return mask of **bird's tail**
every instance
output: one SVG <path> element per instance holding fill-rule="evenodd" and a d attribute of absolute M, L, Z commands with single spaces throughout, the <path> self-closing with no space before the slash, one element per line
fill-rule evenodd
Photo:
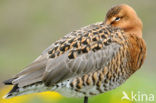
<path fill-rule="evenodd" d="M 27 94 L 31 93 L 35 93 L 47 91 L 48 89 L 49 88 L 45 86 L 44 83 L 40 82 L 24 87 L 18 87 L 18 85 L 14 85 L 10 92 L 3 97 L 4 98 L 6 99 L 9 98 L 13 97 Z M 12 82 L 7 81 L 9 82 L 4 81 L 5 84 L 8 85 L 12 85 L 10 83 Z"/>
<path fill-rule="evenodd" d="M 46 67 L 47 59 L 46 57 L 41 57 L 35 61 L 24 69 L 24 70 L 19 73 L 13 78 L 7 80 L 3 82 L 6 85 L 14 85 L 12 89 L 5 97 L 6 98 L 8 98 L 21 95 L 31 93 L 41 92 L 48 88 L 49 87 L 44 86 L 44 83 L 42 81 L 42 77 Z"/>

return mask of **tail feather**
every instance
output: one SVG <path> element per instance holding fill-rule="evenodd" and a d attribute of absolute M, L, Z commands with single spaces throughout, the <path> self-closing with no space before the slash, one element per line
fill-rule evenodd
<path fill-rule="evenodd" d="M 3 97 L 6 98 L 13 96 L 12 95 L 12 93 L 17 92 L 19 92 L 19 88 L 18 85 L 14 85 L 14 86 L 8 94 Z"/>
<path fill-rule="evenodd" d="M 19 87 L 22 87 L 33 84 L 34 83 L 38 82 L 42 80 L 43 72 L 44 72 L 44 68 L 42 68 L 38 70 L 33 72 L 28 72 L 30 73 L 21 76 L 17 78 L 12 81 L 13 84 L 18 84 Z"/>
<path fill-rule="evenodd" d="M 32 93 L 36 93 L 40 92 L 47 91 L 50 89 L 43 84 L 45 83 L 39 82 L 35 84 L 34 84 L 24 87 L 18 87 L 18 85 L 14 85 L 14 86 L 10 92 L 6 95 L 3 97 L 6 99 L 17 96 L 24 95 Z"/>
<path fill-rule="evenodd" d="M 15 79 L 17 78 L 12 78 L 4 81 L 2 82 L 6 85 L 13 85 L 12 82 L 14 79 Z"/>
<path fill-rule="evenodd" d="M 41 91 L 41 90 L 42 89 L 38 87 L 38 83 L 42 81 L 42 77 L 46 67 L 47 60 L 46 56 L 40 56 L 40 57 L 36 59 L 33 63 L 26 67 L 24 70 L 19 73 L 13 78 L 7 80 L 3 82 L 6 85 L 14 85 L 14 86 L 10 92 L 4 97 L 7 98 L 8 98 L 20 95 L 27 94 L 31 92 L 32 93 L 36 92 Z M 36 87 L 38 88 L 33 88 Z M 43 83 L 42 85 L 44 85 Z M 39 90 L 37 89 L 39 88 Z"/>

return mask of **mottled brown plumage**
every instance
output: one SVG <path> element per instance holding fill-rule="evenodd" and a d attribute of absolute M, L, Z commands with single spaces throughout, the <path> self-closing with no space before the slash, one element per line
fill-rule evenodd
<path fill-rule="evenodd" d="M 34 92 L 38 92 L 50 90 L 51 91 L 56 91 L 67 96 L 86 97 L 99 94 L 113 89 L 119 86 L 127 80 L 134 72 L 140 68 L 144 61 L 146 54 L 146 46 L 144 41 L 142 38 L 142 23 L 133 9 L 129 5 L 121 4 L 123 5 L 118 5 L 111 8 L 106 15 L 105 21 L 93 24 L 72 32 L 66 35 L 61 39 L 57 41 L 50 46 L 45 50 L 42 53 L 31 65 L 27 66 L 24 70 L 19 73 L 12 79 L 10 79 L 4 82 L 6 84 L 10 84 L 15 85 L 12 91 L 8 93 L 6 97 L 11 97 L 26 94 L 31 91 Z"/>

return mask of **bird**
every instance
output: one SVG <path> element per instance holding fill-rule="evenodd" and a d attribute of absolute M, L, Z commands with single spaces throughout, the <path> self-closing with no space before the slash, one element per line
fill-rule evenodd
<path fill-rule="evenodd" d="M 68 97 L 77 97 L 84 98 L 84 103 L 88 103 L 88 98 L 111 90 L 116 88 L 123 84 L 127 79 L 139 69 L 140 69 L 146 57 L 146 44 L 142 36 L 142 32 L 143 26 L 142 22 L 133 8 L 127 4 L 119 4 L 111 7 L 107 12 L 104 20 L 81 28 L 77 30 L 70 32 L 60 39 L 53 43 L 46 49 L 42 52 L 40 56 L 35 59 L 31 64 L 27 66 L 20 72 L 11 78 L 2 82 L 6 85 L 13 85 L 13 87 L 8 94 L 5 95 L 5 98 L 9 98 L 22 95 L 47 91 L 54 91 Z"/>

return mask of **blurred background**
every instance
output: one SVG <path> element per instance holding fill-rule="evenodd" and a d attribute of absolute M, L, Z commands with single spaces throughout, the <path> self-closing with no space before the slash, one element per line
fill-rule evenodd
<path fill-rule="evenodd" d="M 152 94 L 155 95 L 155 100 L 151 103 L 156 103 L 156 60 L 154 60 L 156 56 L 156 25 L 155 27 L 156 19 L 156 12 L 155 14 L 156 6 L 156 0 L 0 0 L 0 103 L 83 103 L 83 98 L 68 98 L 64 97 L 57 93 L 53 92 L 47 92 L 22 96 L 17 97 L 9 99 L 2 99 L 3 96 L 10 90 L 11 86 L 4 86 L 1 82 L 6 79 L 13 76 L 27 65 L 31 63 L 39 54 L 53 42 L 60 38 L 67 33 L 68 33 L 79 28 L 99 21 L 103 21 L 106 13 L 108 9 L 114 5 L 124 3 L 131 5 L 136 11 L 139 16 L 142 20 L 144 25 L 143 36 L 147 44 L 147 57 L 145 62 L 141 69 L 138 71 L 128 80 L 123 85 L 116 89 L 103 94 L 98 95 L 91 98 L 89 98 L 89 103 L 140 103 L 136 101 L 121 100 L 123 90 L 130 95 L 133 90 L 136 94 L 140 94 L 144 93 L 148 95 Z M 146 103 L 146 101 L 143 102 Z"/>

